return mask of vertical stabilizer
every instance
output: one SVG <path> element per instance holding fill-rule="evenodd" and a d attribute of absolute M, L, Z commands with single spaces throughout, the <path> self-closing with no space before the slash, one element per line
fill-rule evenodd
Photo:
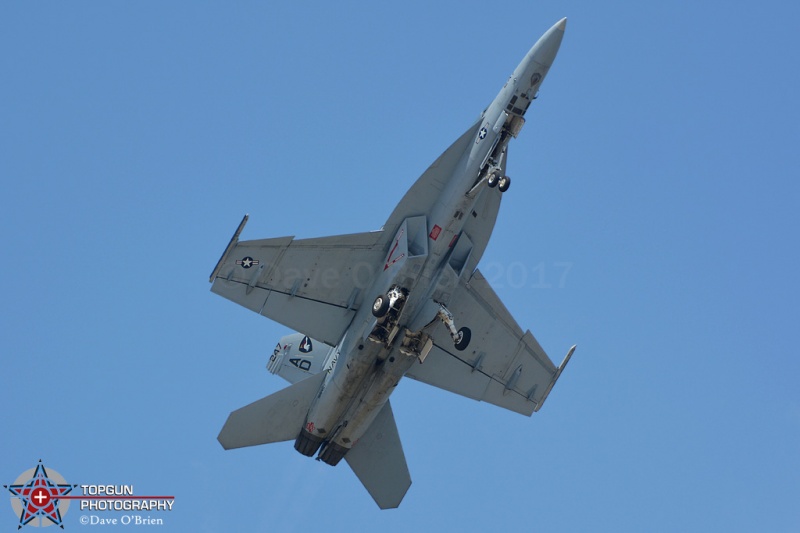
<path fill-rule="evenodd" d="M 381 509 L 397 508 L 411 485 L 411 480 L 390 403 L 387 401 L 367 431 L 344 457 L 351 468 Z"/>

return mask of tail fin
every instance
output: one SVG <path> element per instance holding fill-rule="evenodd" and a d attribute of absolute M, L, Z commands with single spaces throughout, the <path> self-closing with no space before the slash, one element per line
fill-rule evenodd
<path fill-rule="evenodd" d="M 310 338 L 301 333 L 295 333 L 281 338 L 269 359 L 267 367 L 270 372 L 280 376 L 293 384 L 320 372 L 324 369 L 333 349 L 329 346 L 319 341 Z"/>
<path fill-rule="evenodd" d="M 344 457 L 356 475 L 381 509 L 397 508 L 411 485 L 411 480 L 390 403 L 387 401 L 367 431 Z"/>
<path fill-rule="evenodd" d="M 291 440 L 295 439 L 300 432 L 312 402 L 319 391 L 321 385 L 327 374 L 321 372 L 264 398 L 256 401 L 231 413 L 217 439 L 225 449 L 230 449 Z"/>

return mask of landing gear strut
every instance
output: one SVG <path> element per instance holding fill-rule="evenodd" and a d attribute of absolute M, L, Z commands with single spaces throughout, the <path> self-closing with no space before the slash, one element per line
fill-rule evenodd
<path fill-rule="evenodd" d="M 465 326 L 457 330 L 452 313 L 442 304 L 439 304 L 440 308 L 437 315 L 447 327 L 453 340 L 455 349 L 461 351 L 466 349 L 471 339 L 471 330 Z"/>

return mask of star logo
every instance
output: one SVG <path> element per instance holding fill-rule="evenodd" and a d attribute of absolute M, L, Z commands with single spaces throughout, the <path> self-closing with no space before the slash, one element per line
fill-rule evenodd
<path fill-rule="evenodd" d="M 240 260 L 236 260 L 236 264 L 241 266 L 246 269 L 248 269 L 255 265 L 259 265 L 259 260 L 256 260 L 251 257 L 247 256 Z"/>
<path fill-rule="evenodd" d="M 487 135 L 488 131 L 486 127 L 482 127 L 479 133 L 479 138 L 480 140 L 484 139 Z"/>
<path fill-rule="evenodd" d="M 42 526 L 57 525 L 63 529 L 62 518 L 69 506 L 69 500 L 60 501 L 60 498 L 70 493 L 77 485 L 67 484 L 63 477 L 54 470 L 47 471 L 41 461 L 36 467 L 25 472 L 18 477 L 14 484 L 4 486 L 15 497 L 11 499 L 12 506 L 20 518 L 18 529 L 20 529 L 25 525 Z"/>

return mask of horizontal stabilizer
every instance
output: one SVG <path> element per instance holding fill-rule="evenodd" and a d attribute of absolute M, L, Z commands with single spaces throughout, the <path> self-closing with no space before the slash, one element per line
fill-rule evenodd
<path fill-rule="evenodd" d="M 344 457 L 346 461 L 381 509 L 397 508 L 411 485 L 411 480 L 392 410 L 388 400 L 367 431 Z"/>
<path fill-rule="evenodd" d="M 291 440 L 295 439 L 300 432 L 312 402 L 316 396 L 327 373 L 322 372 L 232 412 L 229 416 L 218 437 L 218 441 L 226 449 L 230 449 Z"/>

